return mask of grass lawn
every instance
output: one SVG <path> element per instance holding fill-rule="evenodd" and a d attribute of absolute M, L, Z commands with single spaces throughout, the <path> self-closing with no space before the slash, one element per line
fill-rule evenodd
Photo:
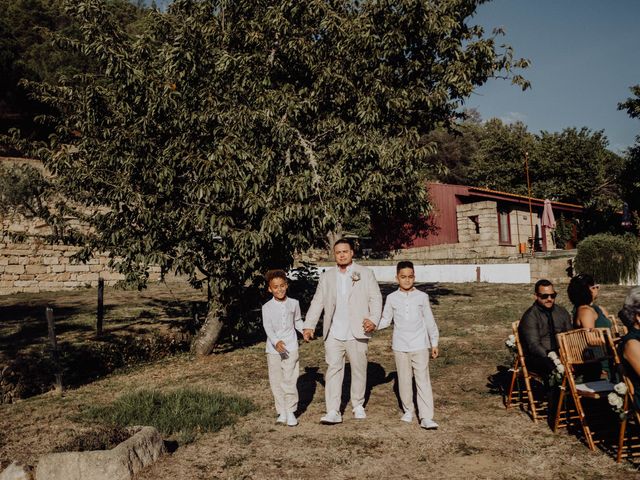
<path fill-rule="evenodd" d="M 390 347 L 391 329 L 378 333 L 370 343 L 369 358 L 367 421 L 355 421 L 347 407 L 342 425 L 322 426 L 317 422 L 324 411 L 323 376 L 325 369 L 322 341 L 301 345 L 300 426 L 293 428 L 276 426 L 262 343 L 200 359 L 179 355 L 122 372 L 67 392 L 62 398 L 49 393 L 10 405 L 0 405 L 0 459 L 4 465 L 11 459 L 33 464 L 38 455 L 70 442 L 73 437 L 92 428 L 84 419 L 88 410 L 110 405 L 124 395 L 142 389 L 168 393 L 182 387 L 249 398 L 256 409 L 220 431 L 201 432 L 189 443 L 181 443 L 176 450 L 139 475 L 137 479 L 330 479 L 475 478 L 539 479 L 629 478 L 637 474 L 634 464 L 618 464 L 605 451 L 591 452 L 574 433 L 552 433 L 543 421 L 536 425 L 520 410 L 505 411 L 501 398 L 488 387 L 488 377 L 511 361 L 504 343 L 511 325 L 532 302 L 531 285 L 443 284 L 427 287 L 441 334 L 441 357 L 430 363 L 438 431 L 427 431 L 399 421 L 401 414 L 395 392 L 395 365 Z M 617 312 L 627 291 L 626 287 L 603 286 L 599 302 L 612 313 Z M 567 307 L 566 289 L 559 286 L 559 303 Z M 382 290 L 387 294 L 393 287 L 385 285 Z"/>

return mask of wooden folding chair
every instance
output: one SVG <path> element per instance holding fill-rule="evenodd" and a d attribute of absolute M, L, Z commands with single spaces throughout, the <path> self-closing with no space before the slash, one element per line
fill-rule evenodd
<path fill-rule="evenodd" d="M 518 330 L 519 321 L 512 322 L 512 330 L 515 337 L 517 352 L 513 367 L 513 371 L 507 395 L 505 399 L 505 406 L 507 410 L 515 403 L 524 407 L 523 395 L 526 394 L 529 408 L 529 414 L 534 422 L 537 423 L 538 418 L 543 418 L 547 416 L 539 413 L 539 409 L 543 408 L 543 404 L 545 404 L 547 400 L 536 400 L 533 394 L 531 383 L 532 379 L 542 384 L 544 383 L 542 376 L 528 370 L 526 365 L 522 347 L 519 339 Z M 517 393 L 518 399 L 514 402 L 514 393 Z M 520 381 L 525 384 L 523 389 Z"/>
<path fill-rule="evenodd" d="M 620 463 L 623 457 L 635 457 L 640 455 L 640 435 L 636 434 L 625 437 L 627 430 L 627 426 L 630 420 L 634 421 L 636 425 L 636 430 L 640 428 L 640 414 L 634 403 L 634 387 L 627 375 L 622 365 L 620 365 L 619 372 L 621 379 L 627 387 L 627 392 L 624 397 L 623 411 L 627 413 L 622 420 L 620 425 L 617 456 L 617 462 Z M 625 453 L 625 442 L 627 447 Z"/>
<path fill-rule="evenodd" d="M 565 368 L 565 374 L 561 386 L 554 424 L 554 432 L 557 431 L 561 419 L 566 410 L 564 403 L 566 395 L 566 389 L 569 389 L 585 438 L 587 445 L 591 450 L 595 450 L 595 445 L 590 425 L 587 421 L 585 411 L 581 400 L 585 398 L 594 399 L 606 398 L 613 389 L 614 385 L 610 381 L 597 379 L 581 383 L 577 383 L 575 378 L 576 368 L 584 365 L 599 364 L 604 360 L 612 361 L 617 368 L 619 362 L 610 330 L 605 328 L 579 329 L 557 334 L 560 358 Z M 607 413 L 611 412 L 607 405 Z"/>
<path fill-rule="evenodd" d="M 615 315 L 612 314 L 607 316 L 611 322 L 611 332 L 613 335 L 614 341 L 627 334 L 627 329 L 618 319 Z"/>

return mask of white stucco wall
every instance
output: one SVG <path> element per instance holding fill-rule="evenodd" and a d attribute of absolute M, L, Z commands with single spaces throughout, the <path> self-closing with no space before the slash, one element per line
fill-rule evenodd
<path fill-rule="evenodd" d="M 415 265 L 416 282 L 437 282 L 458 283 L 473 282 L 477 281 L 478 267 L 480 271 L 480 281 L 491 283 L 530 283 L 531 275 L 530 264 L 526 263 L 519 264 L 460 264 L 438 265 Z M 366 265 L 372 269 L 378 281 L 389 282 L 395 282 L 396 269 L 395 265 L 376 266 Z M 331 267 L 319 267 L 319 271 L 322 272 Z"/>

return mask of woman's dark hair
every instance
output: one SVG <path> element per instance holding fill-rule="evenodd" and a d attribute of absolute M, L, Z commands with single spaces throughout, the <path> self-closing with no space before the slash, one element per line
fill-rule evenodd
<path fill-rule="evenodd" d="M 636 321 L 636 316 L 640 314 L 640 287 L 636 287 L 631 290 L 625 299 L 623 307 L 618 314 L 619 317 L 624 325 L 629 329 L 633 328 Z"/>
<path fill-rule="evenodd" d="M 576 308 L 583 305 L 588 305 L 592 303 L 593 299 L 590 287 L 594 287 L 595 283 L 593 276 L 586 274 L 578 274 L 572 278 L 567 288 L 567 292 L 569 299 Z"/>

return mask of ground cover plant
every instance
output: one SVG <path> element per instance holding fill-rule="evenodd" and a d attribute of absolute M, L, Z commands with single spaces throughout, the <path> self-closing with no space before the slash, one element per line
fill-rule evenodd
<path fill-rule="evenodd" d="M 38 456 L 95 427 L 95 423 L 78 417 L 90 406 L 107 407 L 127 392 L 144 389 L 165 393 L 186 387 L 249 398 L 257 408 L 230 426 L 215 432 L 202 432 L 189 443 L 178 440 L 177 449 L 140 474 L 137 479 L 310 479 L 323 478 L 348 479 L 453 478 L 562 479 L 594 478 L 607 479 L 630 478 L 636 473 L 635 466 L 626 462 L 618 466 L 609 452 L 590 452 L 575 434 L 564 431 L 554 435 L 544 423 L 535 424 L 520 410 L 505 411 L 501 396 L 493 390 L 488 378 L 512 360 L 504 342 L 510 332 L 510 324 L 533 302 L 532 285 L 445 284 L 419 286 L 430 294 L 441 334 L 441 358 L 431 362 L 436 418 L 441 427 L 433 433 L 399 421 L 401 414 L 395 392 L 395 365 L 390 345 L 391 331 L 379 332 L 370 343 L 367 397 L 367 421 L 354 421 L 347 406 L 344 423 L 330 428 L 317 423 L 324 410 L 324 353 L 320 340 L 301 346 L 300 405 L 300 424 L 297 428 L 276 427 L 264 356 L 264 342 L 209 357 L 195 358 L 183 354 L 131 369 L 67 392 L 63 397 L 44 395 L 0 407 L 0 460 L 4 466 L 11 458 L 33 463 Z M 598 300 L 611 312 L 618 311 L 628 287 L 605 285 Z M 568 308 L 565 286 L 558 286 L 558 302 Z M 383 285 L 383 294 L 395 287 Z"/>
<path fill-rule="evenodd" d="M 122 427 L 141 425 L 153 426 L 165 435 L 177 434 L 181 440 L 193 439 L 197 432 L 215 432 L 226 426 L 233 424 L 238 416 L 244 416 L 254 409 L 253 403 L 245 398 L 216 392 L 209 392 L 186 388 L 167 392 L 143 389 L 130 393 L 126 393 L 107 406 L 90 407 L 83 415 L 84 420 L 91 423 L 95 422 Z"/>

